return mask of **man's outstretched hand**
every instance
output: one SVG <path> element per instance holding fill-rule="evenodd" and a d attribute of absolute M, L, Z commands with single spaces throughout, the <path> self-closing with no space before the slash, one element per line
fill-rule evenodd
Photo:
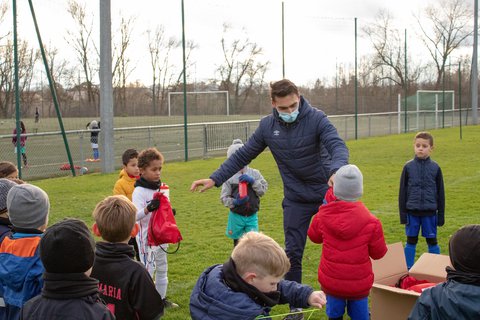
<path fill-rule="evenodd" d="M 215 182 L 211 179 L 201 179 L 193 182 L 190 189 L 191 192 L 195 192 L 199 186 L 204 186 L 199 189 L 199 192 L 203 192 L 211 188 L 215 185 Z"/>

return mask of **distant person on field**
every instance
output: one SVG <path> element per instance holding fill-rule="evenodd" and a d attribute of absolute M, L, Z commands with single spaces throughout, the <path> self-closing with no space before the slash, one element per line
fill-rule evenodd
<path fill-rule="evenodd" d="M 124 195 L 109 196 L 97 204 L 93 212 L 94 223 L 93 230 L 96 235 L 102 237 L 103 241 L 97 242 L 93 270 L 91 276 L 99 280 L 100 295 L 117 319 L 143 319 L 148 320 L 159 319 L 163 314 L 164 306 L 162 298 L 158 292 L 152 279 L 144 265 L 134 260 L 134 252 L 128 241 L 137 234 L 138 230 L 136 223 L 136 207 Z"/>
<path fill-rule="evenodd" d="M 42 276 L 44 269 L 40 257 L 38 247 L 43 233 L 47 227 L 50 205 L 48 195 L 40 188 L 30 184 L 20 184 L 12 187 L 7 196 L 7 208 L 13 228 L 13 234 L 4 238 L 0 246 L 0 292 L 2 292 L 6 307 L 4 319 L 19 319 L 20 309 L 26 301 L 40 294 L 43 284 Z"/>
<path fill-rule="evenodd" d="M 18 169 L 14 163 L 7 161 L 1 161 L 0 164 L 0 178 L 18 178 Z"/>
<path fill-rule="evenodd" d="M 252 231 L 245 234 L 234 248 L 230 258 L 226 263 L 212 266 L 206 269 L 199 278 L 190 296 L 190 313 L 193 320 L 251 320 L 259 316 L 268 316 L 271 308 L 278 304 L 284 304 L 288 303 L 303 307 L 314 307 L 321 308 L 326 302 L 324 293 L 320 291 L 314 291 L 311 287 L 283 279 L 290 267 L 290 262 L 284 250 L 271 238 L 261 233 Z"/>
<path fill-rule="evenodd" d="M 123 195 L 127 197 L 132 202 L 132 195 L 135 187 L 135 183 L 140 177 L 140 172 L 138 166 L 138 154 L 137 150 L 133 149 L 128 149 L 123 152 L 122 158 L 122 169 L 119 174 L 119 178 L 116 182 L 113 189 L 113 195 Z M 138 246 L 135 237 L 132 237 L 128 244 L 134 246 L 135 254 L 137 260 L 140 261 Z"/>
<path fill-rule="evenodd" d="M 165 307 L 179 307 L 176 303 L 170 301 L 166 298 L 166 294 L 168 285 L 168 264 L 166 251 L 169 245 L 163 244 L 164 245 L 150 247 L 147 242 L 148 226 L 151 217 L 151 213 L 159 208 L 160 203 L 159 199 L 153 199 L 155 192 L 162 192 L 169 200 L 169 187 L 161 181 L 161 176 L 164 160 L 163 155 L 155 148 L 149 148 L 140 152 L 138 159 L 138 166 L 140 170 L 140 178 L 136 181 L 134 191 L 132 195 L 132 201 L 137 208 L 136 219 L 139 226 L 139 232 L 136 237 L 141 261 L 155 280 L 156 289 L 164 300 Z"/>
<path fill-rule="evenodd" d="M 259 231 L 258 222 L 258 213 L 260 202 L 260 197 L 264 195 L 268 187 L 268 183 L 258 170 L 251 168 L 247 165 L 225 182 L 223 183 L 220 198 L 223 204 L 230 209 L 229 214 L 226 235 L 233 240 L 234 246 L 238 243 L 238 239 L 244 234 L 250 231 Z M 235 139 L 227 151 L 227 159 L 244 145 L 240 139 Z M 244 197 L 240 197 L 239 190 L 239 186 L 242 182 L 247 184 L 247 195 Z"/>
<path fill-rule="evenodd" d="M 480 224 L 464 226 L 454 233 L 449 242 L 449 251 L 451 263 L 453 268 L 447 266 L 447 281 L 439 284 L 422 292 L 409 316 L 408 320 L 437 320 L 450 319 L 461 320 L 480 319 Z"/>
<path fill-rule="evenodd" d="M 362 202 L 358 200 L 363 195 L 363 175 L 356 165 L 345 165 L 338 170 L 334 178 L 333 195 L 329 192 L 325 204 L 320 207 L 309 228 L 308 236 L 312 242 L 323 244 L 322 254 L 318 271 L 318 280 L 327 297 L 326 313 L 330 320 L 342 320 L 346 309 L 350 318 L 354 320 L 370 320 L 368 302 L 369 292 L 373 284 L 374 276 L 370 259 L 380 259 L 386 254 L 387 250 L 381 223 L 378 218 L 372 215 Z"/>
<path fill-rule="evenodd" d="M 93 120 L 87 124 L 86 127 L 90 132 L 90 140 L 93 153 L 93 160 L 95 161 L 99 161 L 99 153 L 98 136 L 100 132 L 100 122 L 95 120 Z"/>
<path fill-rule="evenodd" d="M 40 114 L 39 113 L 38 107 L 36 107 L 35 116 L 35 123 L 38 123 L 39 121 Z"/>
<path fill-rule="evenodd" d="M 24 124 L 23 121 L 20 121 L 21 133 L 19 142 L 20 144 L 20 150 L 24 165 L 27 169 L 28 165 L 28 164 L 26 152 L 26 141 L 28 137 L 26 136 L 27 132 Z M 14 152 L 17 153 L 17 130 L 18 129 L 14 128 L 12 136 L 12 143 L 15 147 Z"/>
<path fill-rule="evenodd" d="M 291 263 L 291 269 L 284 278 L 302 283 L 302 263 L 308 228 L 312 217 L 317 211 L 323 200 L 326 191 L 332 183 L 335 172 L 342 166 L 348 163 L 349 153 L 344 141 L 340 137 L 336 129 L 324 112 L 311 106 L 309 102 L 300 94 L 296 85 L 288 79 L 283 79 L 270 84 L 270 95 L 272 108 L 272 114 L 261 119 L 258 127 L 242 148 L 224 162 L 209 178 L 197 180 L 193 182 L 190 189 L 194 191 L 198 188 L 203 192 L 215 186 L 219 187 L 226 181 L 254 159 L 268 147 L 272 154 L 282 178 L 284 190 L 284 197 L 282 202 L 285 249 Z M 297 311 L 296 306 L 290 306 L 292 311 Z M 296 319 L 292 316 L 288 319 Z"/>
<path fill-rule="evenodd" d="M 429 253 L 440 254 L 440 248 L 437 241 L 437 226 L 443 226 L 445 222 L 445 195 L 442 171 L 439 165 L 429 157 L 434 147 L 433 136 L 427 132 L 420 132 L 416 134 L 413 145 L 415 154 L 414 158 L 406 163 L 401 174 L 399 193 L 399 206 L 400 220 L 401 224 L 405 224 L 405 230 L 407 238 L 407 242 L 405 248 L 405 255 L 408 269 L 410 269 L 414 263 L 419 232 L 422 228 L 422 236 L 426 238 Z"/>
<path fill-rule="evenodd" d="M 99 290 L 98 281 L 90 276 L 94 259 L 95 242 L 87 226 L 83 221 L 76 219 L 64 219 L 48 228 L 40 241 L 40 257 L 46 271 L 43 276 L 44 284 L 41 294 L 26 302 L 21 311 L 21 319 L 41 319 L 56 320 L 71 319 L 94 320 L 111 320 L 115 319 L 99 296 Z"/>

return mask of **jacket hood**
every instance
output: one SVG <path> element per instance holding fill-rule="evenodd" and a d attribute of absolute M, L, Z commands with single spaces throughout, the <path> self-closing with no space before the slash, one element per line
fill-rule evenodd
<path fill-rule="evenodd" d="M 96 254 L 96 259 L 102 258 L 112 260 L 112 259 L 117 260 L 123 260 L 125 255 L 133 259 L 134 257 L 134 251 L 133 247 L 127 244 L 121 243 L 97 242 L 96 247 L 95 256 Z"/>
<path fill-rule="evenodd" d="M 200 277 L 191 295 L 190 310 L 193 319 L 210 319 L 223 320 L 221 319 L 251 320 L 260 315 L 264 314 L 264 310 L 245 294 L 240 292 L 233 293 L 231 289 L 225 284 L 223 278 L 222 265 L 215 265 L 207 269 Z"/>
<path fill-rule="evenodd" d="M 370 220 L 368 209 L 364 208 L 364 204 L 358 201 L 354 202 L 340 201 L 334 201 L 320 207 L 320 210 L 325 227 L 329 230 L 329 232 L 336 235 L 345 241 L 357 236 L 359 233 Z M 363 210 L 358 210 L 360 206 Z"/>

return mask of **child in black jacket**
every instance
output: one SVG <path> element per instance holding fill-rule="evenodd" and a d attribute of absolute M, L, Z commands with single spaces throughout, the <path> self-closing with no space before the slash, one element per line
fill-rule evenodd
<path fill-rule="evenodd" d="M 99 280 L 99 287 L 101 296 L 118 319 L 143 319 L 147 320 L 158 319 L 163 315 L 164 305 L 162 298 L 156 289 L 153 280 L 145 267 L 140 262 L 133 260 L 134 256 L 133 246 L 127 245 L 130 238 L 135 236 L 139 229 L 136 223 L 136 207 L 128 198 L 122 195 L 114 195 L 106 198 L 97 204 L 92 215 L 95 221 L 93 231 L 97 236 L 101 236 L 104 241 L 97 243 L 92 276 Z"/>
<path fill-rule="evenodd" d="M 88 276 L 91 272 L 94 259 L 94 240 L 88 228 L 83 221 L 75 219 L 66 219 L 49 227 L 44 234 L 39 245 L 40 257 L 45 269 L 43 277 L 44 285 L 41 294 L 27 301 L 21 311 L 20 319 L 47 319 L 52 320 L 71 319 L 74 314 L 78 319 L 93 320 L 111 320 L 115 319 L 98 295 L 98 281 Z"/>

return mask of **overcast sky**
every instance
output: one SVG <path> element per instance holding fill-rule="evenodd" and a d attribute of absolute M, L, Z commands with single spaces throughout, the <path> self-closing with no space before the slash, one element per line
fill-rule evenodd
<path fill-rule="evenodd" d="M 394 17 L 395 24 L 402 32 L 406 28 L 409 34 L 410 52 L 414 55 L 418 45 L 414 40 L 416 23 L 412 16 L 419 13 L 426 4 L 435 0 L 338 0 L 332 1 L 310 0 L 284 0 L 285 12 L 285 53 L 286 77 L 300 84 L 311 84 L 317 79 L 332 79 L 335 75 L 337 65 L 352 65 L 354 60 L 354 18 L 358 17 L 358 52 L 365 55 L 370 49 L 368 39 L 360 37 L 360 31 L 363 26 L 373 22 L 376 15 L 381 8 L 388 9 Z M 281 15 L 281 0 L 185 0 L 186 38 L 195 41 L 198 45 L 191 59 L 196 63 L 190 73 L 197 81 L 215 77 L 215 70 L 223 61 L 220 41 L 222 34 L 222 25 L 227 22 L 246 37 L 259 44 L 264 50 L 264 58 L 271 62 L 266 81 L 282 78 Z M 112 30 L 114 34 L 120 17 L 135 17 L 133 43 L 129 53 L 133 58 L 136 68 L 130 80 L 138 79 L 144 83 L 150 83 L 151 74 L 149 63 L 145 31 L 161 24 L 165 27 L 166 35 L 181 38 L 181 0 L 162 1 L 158 0 L 112 0 Z M 33 1 L 44 44 L 51 43 L 58 47 L 64 56 L 72 59 L 72 50 L 65 44 L 66 30 L 75 30 L 75 26 L 66 10 L 67 0 L 41 0 Z M 34 33 L 27 1 L 17 1 L 19 13 L 19 37 L 31 38 Z M 95 26 L 95 36 L 98 40 L 99 1 L 87 0 L 87 12 L 93 15 Z M 181 50 L 174 57 L 179 69 L 182 64 Z"/>

